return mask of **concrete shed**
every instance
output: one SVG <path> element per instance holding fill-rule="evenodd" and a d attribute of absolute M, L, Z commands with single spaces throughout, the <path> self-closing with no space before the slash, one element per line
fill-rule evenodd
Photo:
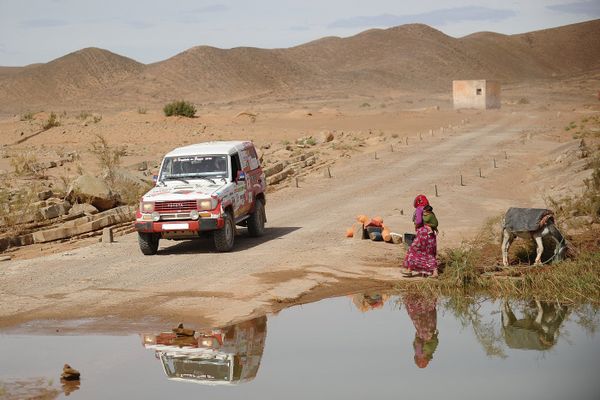
<path fill-rule="evenodd" d="M 453 103 L 455 109 L 465 108 L 480 109 L 499 109 L 501 106 L 501 87 L 499 81 L 485 80 L 453 80 Z"/>

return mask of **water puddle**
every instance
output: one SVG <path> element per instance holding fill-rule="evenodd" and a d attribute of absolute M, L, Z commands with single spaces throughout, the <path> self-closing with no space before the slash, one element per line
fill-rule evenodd
<path fill-rule="evenodd" d="M 103 335 L 0 333 L 0 399 L 38 398 L 43 399 L 66 398 L 104 399 L 109 398 L 141 398 L 154 399 L 180 397 L 222 399 L 257 399 L 274 398 L 297 399 L 363 399 L 375 396 L 380 399 L 413 398 L 461 399 L 482 397 L 488 399 L 524 398 L 531 399 L 597 399 L 600 393 L 597 371 L 600 366 L 600 340 L 597 334 L 598 315 L 592 306 L 568 307 L 557 303 L 455 299 L 430 299 L 415 295 L 400 296 L 378 293 L 371 293 L 331 299 L 287 309 L 275 316 L 261 317 L 228 327 L 175 332 L 167 325 L 162 332 L 137 332 L 127 335 Z M 81 372 L 81 382 L 60 381 L 60 373 L 66 362 Z"/>

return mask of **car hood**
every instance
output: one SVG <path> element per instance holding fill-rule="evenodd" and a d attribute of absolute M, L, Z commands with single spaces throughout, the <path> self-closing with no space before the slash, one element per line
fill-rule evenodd
<path fill-rule="evenodd" d="M 143 196 L 144 201 L 192 200 L 197 199 L 204 199 L 216 194 L 226 185 L 224 184 L 212 184 L 203 182 L 201 183 L 179 184 L 169 184 L 166 186 L 159 186 L 155 187 Z"/>

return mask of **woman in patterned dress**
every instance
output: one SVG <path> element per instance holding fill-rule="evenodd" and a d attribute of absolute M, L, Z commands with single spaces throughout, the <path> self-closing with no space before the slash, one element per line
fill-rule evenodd
<path fill-rule="evenodd" d="M 414 201 L 415 212 L 413 218 L 416 232 L 416 236 L 409 248 L 406 254 L 403 265 L 404 265 L 403 275 L 408 277 L 417 276 L 425 276 L 438 277 L 438 267 L 436 258 L 437 252 L 437 241 L 436 237 L 437 225 L 437 220 L 435 220 L 435 226 L 431 226 L 427 221 L 432 213 L 432 209 L 429 204 L 428 199 L 423 195 L 418 195 Z"/>

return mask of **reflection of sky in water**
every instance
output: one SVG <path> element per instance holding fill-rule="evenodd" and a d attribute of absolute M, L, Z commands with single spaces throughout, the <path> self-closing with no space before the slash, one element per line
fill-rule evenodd
<path fill-rule="evenodd" d="M 475 337 L 471 326 L 463 327 L 450 312 L 438 306 L 437 326 L 439 333 L 439 344 L 427 369 L 418 369 L 413 359 L 414 326 L 403 305 L 400 310 L 392 297 L 381 309 L 360 313 L 350 298 L 344 297 L 286 310 L 268 320 L 266 344 L 258 373 L 253 381 L 233 387 L 211 387 L 168 380 L 152 350 L 144 349 L 138 335 L 124 336 L 49 336 L 0 335 L 0 381 L 42 376 L 57 381 L 63 364 L 67 362 L 82 372 L 81 388 L 71 395 L 80 398 L 168 398 L 174 396 L 219 399 L 239 398 L 334 399 L 362 399 L 376 396 L 380 399 L 415 398 L 465 399 L 470 398 L 503 399 L 511 398 L 542 399 L 596 399 L 600 391 L 597 371 L 600 364 L 600 340 L 598 335 L 591 337 L 575 323 L 573 314 L 563 323 L 557 343 L 549 351 L 515 350 L 499 343 L 507 358 L 490 358 Z M 479 310 L 485 321 L 493 323 L 500 334 L 501 303 L 487 303 Z"/>

